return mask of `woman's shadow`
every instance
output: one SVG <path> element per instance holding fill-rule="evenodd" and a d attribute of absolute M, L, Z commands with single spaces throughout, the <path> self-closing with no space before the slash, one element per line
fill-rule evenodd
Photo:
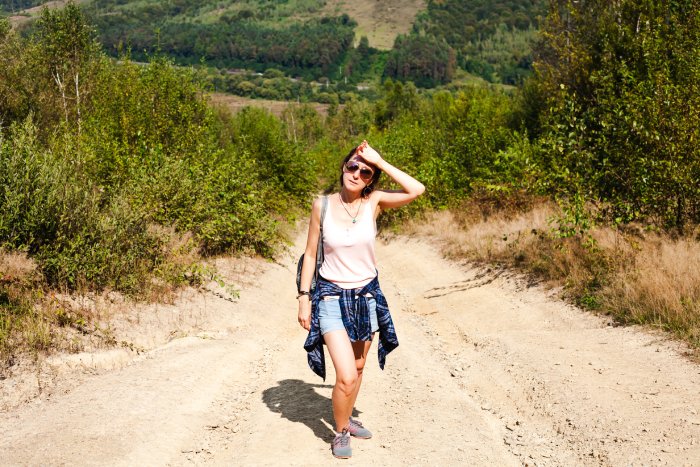
<path fill-rule="evenodd" d="M 332 404 L 330 399 L 317 393 L 314 388 L 332 388 L 332 385 L 308 383 L 298 379 L 286 379 L 278 382 L 278 386 L 272 387 L 263 391 L 262 400 L 272 412 L 278 413 L 284 418 L 296 423 L 303 423 L 310 428 L 317 437 L 325 441 L 331 441 L 334 435 L 333 427 L 335 426 L 332 414 Z M 352 416 L 357 417 L 360 413 L 354 408 Z"/>

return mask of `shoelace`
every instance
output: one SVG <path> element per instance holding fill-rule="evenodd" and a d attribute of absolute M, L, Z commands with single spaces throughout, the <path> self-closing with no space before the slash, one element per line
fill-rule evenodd
<path fill-rule="evenodd" d="M 341 434 L 340 434 L 335 437 L 333 442 L 334 446 L 346 447 L 349 443 L 350 439 L 350 437 L 349 433 L 347 429 L 344 429 Z"/>
<path fill-rule="evenodd" d="M 358 420 L 354 419 L 350 419 L 350 424 L 352 424 L 354 425 L 362 428 L 363 426 L 362 422 Z"/>

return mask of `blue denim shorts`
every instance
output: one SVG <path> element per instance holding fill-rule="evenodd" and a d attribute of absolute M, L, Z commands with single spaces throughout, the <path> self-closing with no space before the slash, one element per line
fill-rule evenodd
<path fill-rule="evenodd" d="M 327 296 L 320 300 L 318 306 L 318 312 L 320 328 L 322 334 L 332 331 L 345 329 L 342 319 L 340 305 L 338 296 Z M 376 310 L 376 300 L 372 297 L 367 297 L 370 314 L 370 322 L 372 332 L 377 332 L 379 328 Z"/>

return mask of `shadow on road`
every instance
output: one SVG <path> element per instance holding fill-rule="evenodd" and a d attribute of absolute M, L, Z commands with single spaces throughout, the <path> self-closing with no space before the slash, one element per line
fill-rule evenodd
<path fill-rule="evenodd" d="M 295 379 L 286 379 L 278 382 L 278 386 L 272 387 L 263 391 L 262 400 L 272 412 L 278 413 L 284 418 L 296 423 L 302 423 L 309 427 L 318 438 L 330 442 L 334 435 L 333 429 L 334 423 L 332 412 L 332 404 L 330 399 L 317 393 L 314 388 L 332 388 L 332 385 L 314 384 Z M 354 408 L 352 416 L 355 417 L 359 416 L 359 412 Z"/>

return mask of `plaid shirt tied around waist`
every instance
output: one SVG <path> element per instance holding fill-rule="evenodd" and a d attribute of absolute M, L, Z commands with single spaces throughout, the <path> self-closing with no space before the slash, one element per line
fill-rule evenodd
<path fill-rule="evenodd" d="M 318 303 L 326 296 L 339 296 L 339 300 L 343 324 L 351 341 L 369 341 L 372 334 L 368 301 L 366 295 L 370 295 L 376 300 L 376 310 L 379 329 L 378 358 L 380 368 L 383 370 L 387 355 L 399 345 L 396 333 L 386 300 L 380 288 L 377 276 L 369 283 L 362 288 L 350 289 L 343 289 L 319 276 L 315 291 L 311 297 L 311 304 L 312 308 L 310 330 L 304 345 L 310 369 L 325 380 L 326 374 L 323 344 L 318 315 Z"/>

